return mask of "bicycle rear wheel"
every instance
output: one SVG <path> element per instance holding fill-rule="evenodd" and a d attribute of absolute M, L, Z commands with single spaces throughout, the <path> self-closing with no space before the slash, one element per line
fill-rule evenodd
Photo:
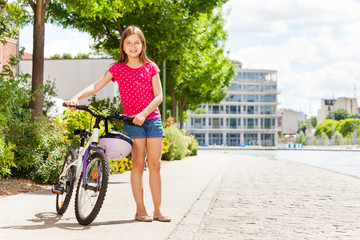
<path fill-rule="evenodd" d="M 101 151 L 97 152 L 94 152 L 88 159 L 86 172 L 82 172 L 78 185 L 75 201 L 75 211 L 76 217 L 78 221 L 81 225 L 88 225 L 95 219 L 99 212 L 102 206 L 106 193 L 108 185 L 109 173 L 109 167 L 107 159 L 105 154 Z M 83 182 L 83 173 L 86 177 L 85 185 Z"/>
<path fill-rule="evenodd" d="M 59 186 L 63 189 L 63 193 L 61 194 L 57 194 L 56 197 L 56 209 L 57 213 L 61 215 L 64 214 L 68 207 L 72 194 L 73 191 L 76 174 L 76 168 L 77 167 L 73 166 L 68 169 L 67 170 L 63 179 L 64 181 L 59 182 Z M 71 164 L 73 161 L 77 159 L 77 154 L 75 150 L 70 150 L 67 154 L 64 160 L 64 164 L 62 168 L 61 172 L 62 174 L 67 165 Z"/>

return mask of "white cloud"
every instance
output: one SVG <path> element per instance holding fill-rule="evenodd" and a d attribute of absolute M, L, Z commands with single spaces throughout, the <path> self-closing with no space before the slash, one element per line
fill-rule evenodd
<path fill-rule="evenodd" d="M 250 32 L 260 34 L 276 34 L 288 32 L 289 27 L 287 26 L 291 23 L 299 23 L 323 21 L 328 22 L 354 20 L 359 19 L 360 13 L 360 2 L 353 0 L 343 0 L 341 1 L 335 0 L 253 0 L 230 0 L 226 6 L 231 8 L 231 12 L 229 16 L 226 28 L 227 29 L 234 32 Z"/>

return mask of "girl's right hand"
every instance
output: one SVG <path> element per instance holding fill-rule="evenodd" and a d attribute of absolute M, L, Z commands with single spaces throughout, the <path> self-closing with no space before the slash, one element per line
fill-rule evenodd
<path fill-rule="evenodd" d="M 79 102 L 77 98 L 72 98 L 71 100 L 65 101 L 65 104 L 68 105 L 79 105 Z M 74 111 L 77 109 L 74 107 L 70 107 L 71 110 Z"/>

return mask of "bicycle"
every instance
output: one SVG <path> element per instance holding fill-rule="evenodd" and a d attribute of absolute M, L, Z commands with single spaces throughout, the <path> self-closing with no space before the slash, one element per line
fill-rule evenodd
<path fill-rule="evenodd" d="M 88 106 L 82 105 L 67 105 L 63 103 L 63 107 L 73 107 L 79 110 L 89 112 L 95 119 L 95 124 L 92 132 L 86 129 L 76 129 L 73 135 L 79 135 L 80 139 L 80 146 L 77 150 L 71 148 L 65 157 L 58 184 L 53 185 L 52 192 L 56 194 L 56 212 L 61 215 L 65 213 L 69 205 L 74 187 L 77 185 L 75 199 L 75 213 L 77 221 L 82 225 L 87 225 L 93 222 L 100 210 L 104 201 L 107 191 L 109 175 L 109 164 L 106 158 L 115 159 L 120 159 L 126 157 L 132 149 L 133 141 L 128 135 L 122 132 L 116 131 L 108 132 L 108 121 L 115 119 L 122 121 L 128 124 L 132 124 L 132 118 L 116 112 L 114 115 L 105 116 L 94 112 Z M 100 124 L 103 120 L 105 124 L 105 135 L 99 138 Z M 85 142 L 88 137 L 89 139 L 85 146 Z"/>

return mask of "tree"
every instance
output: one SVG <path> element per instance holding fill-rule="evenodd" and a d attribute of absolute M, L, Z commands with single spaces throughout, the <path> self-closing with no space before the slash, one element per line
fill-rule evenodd
<path fill-rule="evenodd" d="M 149 56 L 162 67 L 162 63 L 166 61 L 166 68 L 169 72 L 166 77 L 166 81 L 169 86 L 176 86 L 191 78 L 189 74 L 186 79 L 180 70 L 185 71 L 186 63 L 198 64 L 194 58 L 191 63 L 189 59 L 183 59 L 187 56 L 195 57 L 203 63 L 201 66 L 211 69 L 211 64 L 206 65 L 204 60 L 213 60 L 208 57 L 212 54 L 215 56 L 225 54 L 220 45 L 224 38 L 219 38 L 217 30 L 224 36 L 222 29 L 211 28 L 210 31 L 201 24 L 200 18 L 205 19 L 212 15 L 215 8 L 222 6 L 228 0 L 174 1 L 152 1 L 148 0 L 136 1 L 128 1 L 119 5 L 105 4 L 101 2 L 94 4 L 84 1 L 74 4 L 74 2 L 64 0 L 52 3 L 49 8 L 52 16 L 52 21 L 57 22 L 65 27 L 73 27 L 90 34 L 95 41 L 94 50 L 105 53 L 111 56 L 115 59 L 119 59 L 119 48 L 120 36 L 125 27 L 131 25 L 137 25 L 142 29 L 147 39 L 147 47 Z M 204 92 L 208 99 L 213 96 L 221 96 L 224 91 L 219 91 L 219 87 L 216 85 L 213 91 L 197 92 L 197 94 Z M 229 60 L 227 60 L 222 55 L 217 68 L 213 66 L 212 73 L 221 72 L 221 66 L 224 67 L 226 61 L 229 67 Z M 197 46 L 200 41 L 196 41 L 200 34 L 214 40 L 201 45 L 203 49 Z M 193 49 L 200 56 L 190 55 L 188 49 Z M 187 69 L 194 71 L 192 76 L 195 76 L 196 68 L 191 66 Z M 167 95 L 170 96 L 171 87 L 167 87 Z M 205 49 L 209 51 L 204 51 L 207 55 L 201 55 L 201 50 Z M 187 101 L 182 101 L 181 105 L 185 106 Z M 174 109 L 177 100 L 172 103 Z M 214 50 L 213 54 L 209 49 L 212 47 Z M 186 84 L 181 85 L 183 88 Z"/>
<path fill-rule="evenodd" d="M 326 118 L 327 119 L 333 119 L 339 121 L 345 119 L 350 118 L 350 116 L 349 112 L 345 109 L 338 109 L 334 111 L 331 111 Z"/>
<path fill-rule="evenodd" d="M 337 127 L 338 121 L 329 119 L 328 119 L 317 125 L 315 133 L 315 136 L 319 136 L 323 134 L 323 133 L 326 134 L 329 139 L 331 139 L 333 133 L 334 135 L 335 131 L 336 129 L 337 131 Z"/>
<path fill-rule="evenodd" d="M 317 117 L 313 116 L 310 118 L 310 122 L 311 126 L 315 128 L 317 125 Z"/>
<path fill-rule="evenodd" d="M 9 3 L 9 2 L 4 0 L 0 0 L 0 44 L 4 44 L 6 42 L 6 38 L 14 38 L 18 36 L 19 31 L 19 27 L 27 21 L 27 17 L 26 12 L 22 6 L 17 4 L 17 2 L 13 3 Z"/>
<path fill-rule="evenodd" d="M 32 80 L 32 87 L 31 91 L 34 97 L 33 98 L 31 104 L 33 111 L 33 117 L 43 114 L 43 94 L 39 87 L 43 84 L 44 62 L 44 47 L 45 25 L 45 17 L 50 0 L 46 0 L 38 1 L 28 0 L 29 3 L 34 13 L 33 18 L 34 25 L 33 46 L 33 57 Z"/>

